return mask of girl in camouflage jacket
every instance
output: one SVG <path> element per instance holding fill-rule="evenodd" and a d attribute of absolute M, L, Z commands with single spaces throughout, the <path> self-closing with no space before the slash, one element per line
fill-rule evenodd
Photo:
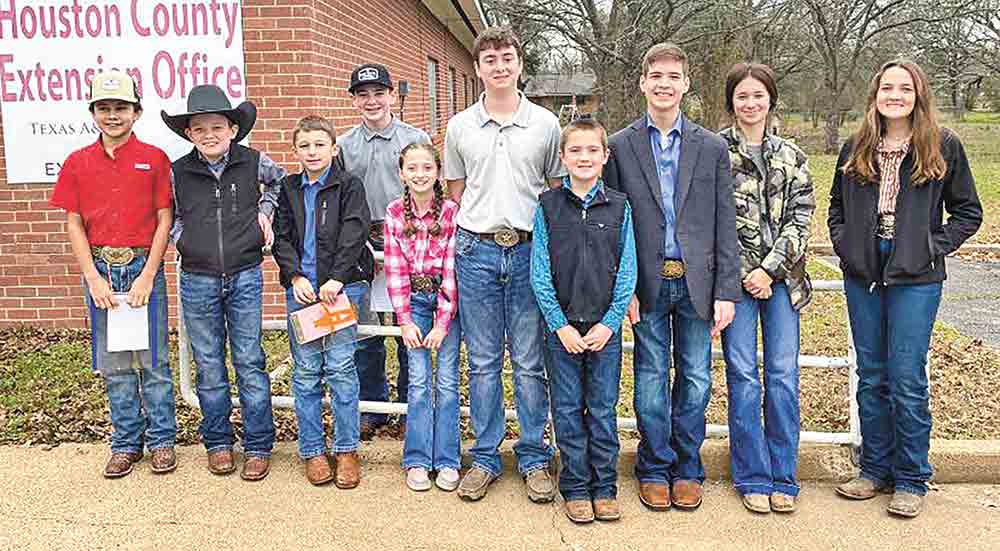
<path fill-rule="evenodd" d="M 809 302 L 812 294 L 804 257 L 816 203 L 805 154 L 792 143 L 767 132 L 768 116 L 777 104 L 777 93 L 773 71 L 765 65 L 740 63 L 731 69 L 726 80 L 726 105 L 736 124 L 720 133 L 728 144 L 733 173 L 738 236 L 740 244 L 743 298 L 736 306 L 735 319 L 722 335 L 728 389 L 731 467 L 734 484 L 748 510 L 761 513 L 794 511 L 799 488 L 796 477 L 799 430 L 799 310 Z M 763 396 L 757 369 L 757 328 L 759 317 L 763 340 L 764 366 Z M 764 415 L 761 420 L 762 398 Z"/>

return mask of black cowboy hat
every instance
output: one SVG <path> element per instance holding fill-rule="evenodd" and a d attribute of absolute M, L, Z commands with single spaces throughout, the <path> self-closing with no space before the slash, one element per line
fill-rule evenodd
<path fill-rule="evenodd" d="M 167 126 L 183 139 L 190 141 L 185 133 L 192 116 L 202 114 L 219 114 L 224 116 L 239 127 L 233 141 L 238 142 L 245 138 L 255 124 L 257 113 L 256 105 L 246 100 L 234 109 L 222 89 L 213 85 L 198 85 L 191 89 L 187 99 L 187 112 L 172 116 L 161 110 L 161 117 Z"/>

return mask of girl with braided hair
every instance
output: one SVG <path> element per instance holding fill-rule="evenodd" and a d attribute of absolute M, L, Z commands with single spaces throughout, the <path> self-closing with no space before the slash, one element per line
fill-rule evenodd
<path fill-rule="evenodd" d="M 402 150 L 399 162 L 404 195 L 387 206 L 384 228 L 384 261 L 388 292 L 401 329 L 409 360 L 408 406 L 403 461 L 408 487 L 417 492 L 431 489 L 430 472 L 437 471 L 436 484 L 442 490 L 451 491 L 458 487 L 460 459 L 459 408 L 459 364 L 460 330 L 457 317 L 457 291 L 454 262 L 457 204 L 446 199 L 439 176 L 441 162 L 437 150 L 429 143 L 413 143 Z M 437 351 L 437 372 L 435 381 L 431 351 Z"/>

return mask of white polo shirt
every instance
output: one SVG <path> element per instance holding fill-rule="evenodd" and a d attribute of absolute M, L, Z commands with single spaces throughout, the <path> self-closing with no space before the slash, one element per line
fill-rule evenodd
<path fill-rule="evenodd" d="M 491 233 L 507 227 L 531 232 L 539 195 L 548 188 L 547 180 L 564 177 L 565 171 L 559 157 L 560 128 L 557 116 L 529 100 L 519 91 L 520 102 L 511 122 L 501 124 L 487 113 L 484 106 L 485 94 L 473 105 L 454 116 L 449 122 L 445 140 L 444 179 L 465 179 L 465 188 L 457 221 L 459 226 L 473 232 Z"/>

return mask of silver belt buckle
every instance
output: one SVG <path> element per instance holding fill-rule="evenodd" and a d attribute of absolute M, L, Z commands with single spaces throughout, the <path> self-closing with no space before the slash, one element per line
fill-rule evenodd
<path fill-rule="evenodd" d="M 130 247 L 110 247 L 104 246 L 100 252 L 100 258 L 110 265 L 121 266 L 129 264 L 135 257 L 134 250 Z"/>
<path fill-rule="evenodd" d="M 518 244 L 519 240 L 519 236 L 516 230 L 508 228 L 505 228 L 494 232 L 494 240 L 497 245 L 504 248 L 509 248 Z"/>
<path fill-rule="evenodd" d="M 877 223 L 876 234 L 879 238 L 889 239 L 894 239 L 895 231 L 895 214 L 883 214 L 879 216 Z"/>

